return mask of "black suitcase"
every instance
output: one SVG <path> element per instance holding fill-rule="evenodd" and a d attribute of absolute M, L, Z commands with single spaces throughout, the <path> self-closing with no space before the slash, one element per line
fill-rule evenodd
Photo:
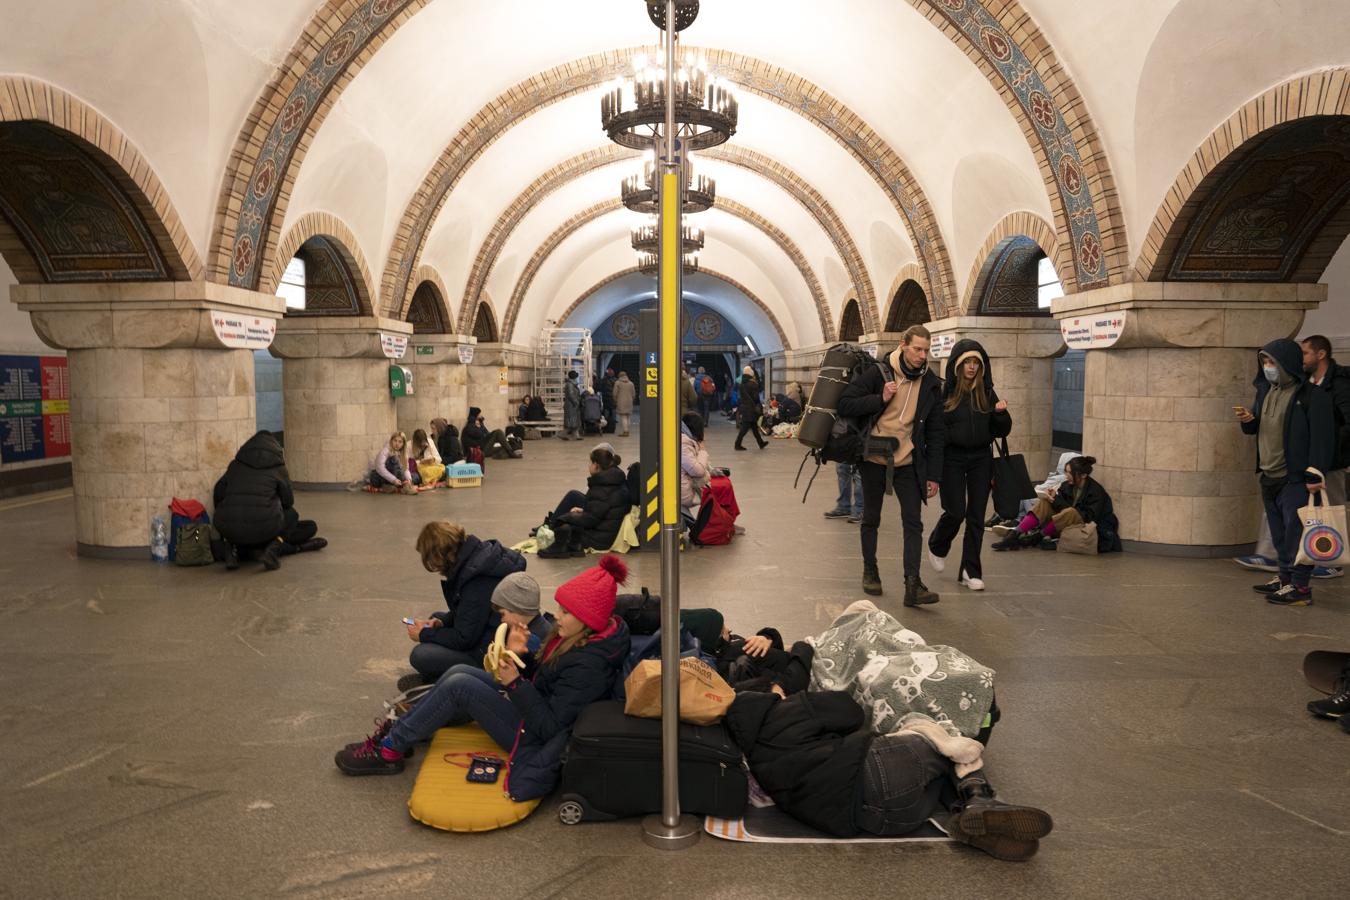
<path fill-rule="evenodd" d="M 566 825 L 658 813 L 662 805 L 660 720 L 626 716 L 621 701 L 603 701 L 589 705 L 577 719 L 564 755 L 559 819 Z M 739 750 L 724 725 L 698 726 L 680 723 L 680 803 L 682 812 L 734 819 L 742 817 L 747 803 L 748 785 Z"/>

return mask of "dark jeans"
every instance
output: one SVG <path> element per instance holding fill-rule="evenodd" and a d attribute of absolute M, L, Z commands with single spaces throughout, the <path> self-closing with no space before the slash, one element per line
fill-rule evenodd
<path fill-rule="evenodd" d="M 570 490 L 563 498 L 554 511 L 553 516 L 556 518 L 568 513 L 572 508 L 585 508 L 586 493 L 576 490 Z"/>
<path fill-rule="evenodd" d="M 315 537 L 317 533 L 317 524 L 312 520 L 301 520 L 294 508 L 283 509 L 284 519 L 282 529 L 278 537 L 286 543 L 297 546 Z M 276 540 L 274 539 L 260 544 L 236 544 L 236 550 L 241 558 L 249 558 L 264 550 Z"/>
<path fill-rule="evenodd" d="M 427 680 L 435 680 L 453 667 L 465 665 L 481 670 L 483 654 L 477 654 L 470 651 L 455 650 L 433 642 L 419 642 L 410 653 L 410 665 Z"/>
<path fill-rule="evenodd" d="M 741 448 L 744 437 L 748 434 L 752 434 L 760 448 L 765 447 L 766 443 L 759 430 L 756 422 L 749 422 L 741 425 L 734 445 Z"/>
<path fill-rule="evenodd" d="M 1278 556 L 1280 581 L 1285 584 L 1291 583 L 1300 588 L 1307 588 L 1313 569 L 1311 565 L 1294 565 L 1302 535 L 1302 526 L 1298 510 L 1309 502 L 1309 493 L 1305 484 L 1268 483 L 1263 475 L 1261 481 L 1262 497 L 1272 540 Z"/>
<path fill-rule="evenodd" d="M 957 798 L 952 764 L 918 734 L 890 734 L 873 739 L 863 763 L 861 800 L 856 823 L 861 830 L 879 836 L 897 836 L 907 834 L 922 826 L 932 816 L 946 811 Z"/>
<path fill-rule="evenodd" d="M 949 446 L 946 450 L 940 494 L 943 513 L 929 537 L 929 546 L 934 555 L 945 559 L 964 519 L 965 533 L 960 567 L 969 577 L 982 578 L 981 553 L 986 513 L 991 490 L 992 454 L 988 446 L 971 450 Z"/>
<path fill-rule="evenodd" d="M 903 534 L 903 568 L 906 578 L 919 576 L 923 540 L 922 521 L 923 495 L 912 464 L 894 468 L 893 486 L 900 505 Z M 886 465 L 863 461 L 859 466 L 863 492 L 863 515 L 860 532 L 863 560 L 866 565 L 875 565 L 882 504 L 885 495 Z"/>
<path fill-rule="evenodd" d="M 440 728 L 454 721 L 463 721 L 466 717 L 478 723 L 498 746 L 508 752 L 512 749 L 521 718 L 511 701 L 501 694 L 492 674 L 467 666 L 456 666 L 441 676 L 432 690 L 395 724 L 390 733 L 390 741 L 396 750 L 405 751 L 417 741 L 428 739 Z"/>

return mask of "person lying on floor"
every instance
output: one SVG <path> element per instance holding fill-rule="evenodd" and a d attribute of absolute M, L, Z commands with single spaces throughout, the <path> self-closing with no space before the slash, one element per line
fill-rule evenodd
<path fill-rule="evenodd" d="M 563 558 L 573 555 L 582 556 L 587 548 L 606 550 L 612 546 L 632 505 L 628 494 L 626 473 L 621 466 L 621 459 L 609 443 L 601 443 L 592 450 L 589 459 L 588 490 L 584 493 L 575 490 L 567 493 L 550 518 L 550 525 L 554 533 L 554 544 L 537 554 L 542 558 Z"/>
<path fill-rule="evenodd" d="M 846 838 L 867 834 L 891 838 L 911 833 L 932 819 L 953 839 L 1004 860 L 1019 861 L 1031 858 L 1054 826 L 1050 815 L 1041 809 L 997 801 L 982 766 L 981 745 L 972 739 L 952 736 L 931 720 L 919 716 L 896 732 L 877 736 L 870 731 L 864 709 L 847 693 L 806 691 L 784 698 L 777 692 L 738 692 L 724 720 L 738 746 L 745 752 L 752 774 L 777 805 L 794 818 L 834 836 Z"/>
<path fill-rule="evenodd" d="M 437 729 L 466 717 L 478 723 L 510 760 L 503 789 L 513 800 L 522 801 L 544 796 L 557 787 L 563 752 L 576 719 L 586 706 L 609 695 L 621 662 L 628 656 L 630 641 L 627 624 L 614 613 L 617 586 L 626 580 L 627 568 L 617 556 L 606 555 L 594 566 L 559 587 L 554 595 L 560 609 L 554 630 L 537 654 L 528 653 L 526 628 L 513 624 L 507 646 L 525 662 L 521 669 L 504 653 L 495 674 L 470 666 L 456 666 L 436 683 L 435 687 L 405 715 L 381 728 L 364 741 L 348 745 L 334 754 L 337 767 L 347 775 L 391 775 L 404 771 L 405 757 L 415 743 L 432 737 Z"/>
<path fill-rule="evenodd" d="M 510 574 L 525 571 L 526 563 L 522 555 L 503 546 L 496 540 L 482 540 L 466 532 L 461 526 L 447 521 L 432 521 L 424 526 L 417 539 L 416 548 L 425 570 L 441 575 L 441 589 L 447 608 L 406 626 L 409 639 L 416 644 L 410 655 L 410 663 L 417 672 L 399 680 L 399 690 L 403 691 L 416 684 L 432 682 L 455 665 L 481 666 L 483 657 L 500 621 L 492 613 L 492 596 L 501 581 Z"/>
<path fill-rule="evenodd" d="M 1055 549 L 1060 534 L 1068 527 L 1097 522 L 1099 551 L 1119 550 L 1118 523 L 1109 494 L 1091 475 L 1096 461 L 1094 457 L 1078 456 L 1068 462 L 1066 469 L 1067 480 L 1055 491 L 1040 498 L 1018 525 L 992 546 L 995 551 L 1015 550 L 1039 545 L 1044 549 Z"/>
<path fill-rule="evenodd" d="M 725 626 L 723 613 L 713 608 L 697 608 L 680 611 L 681 625 L 699 640 L 702 652 L 714 659 L 717 672 L 737 691 L 774 691 L 786 696 L 805 690 L 809 686 L 814 650 L 807 642 L 798 642 L 786 651 L 781 635 L 775 628 L 762 628 L 754 636 L 744 637 L 733 633 Z"/>

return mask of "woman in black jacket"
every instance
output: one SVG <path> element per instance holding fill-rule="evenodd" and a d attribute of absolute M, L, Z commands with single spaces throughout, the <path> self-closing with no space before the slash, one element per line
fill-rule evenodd
<path fill-rule="evenodd" d="M 607 445 L 599 445 L 591 452 L 587 492 L 570 491 L 549 521 L 555 536 L 553 546 L 539 553 L 540 558 L 561 558 L 573 555 L 583 555 L 586 548 L 605 550 L 612 546 L 632 505 L 628 492 L 626 475 L 621 466 L 621 458 Z"/>
<path fill-rule="evenodd" d="M 746 366 L 743 371 L 743 376 L 741 381 L 737 411 L 737 420 L 740 427 L 734 446 L 736 450 L 746 450 L 742 443 L 747 434 L 752 435 L 761 449 L 769 446 L 758 429 L 758 422 L 764 410 L 760 398 L 760 386 L 752 367 Z"/>
<path fill-rule="evenodd" d="M 1099 552 L 1119 550 L 1118 523 L 1109 493 L 1090 476 L 1096 461 L 1093 457 L 1078 456 L 1068 462 L 1066 469 L 1067 479 L 1054 495 L 1041 497 L 1026 517 L 1000 541 L 992 546 L 996 551 L 1015 550 L 1038 545 L 1047 550 L 1056 549 L 1059 535 L 1066 527 L 1097 522 Z"/>
<path fill-rule="evenodd" d="M 443 463 L 447 466 L 463 461 L 464 453 L 459 437 L 458 429 L 451 425 L 443 418 L 436 418 L 431 421 L 432 435 L 436 443 L 437 449 Z"/>
<path fill-rule="evenodd" d="M 992 474 L 992 441 L 1006 437 L 1010 432 L 1012 423 L 1005 401 L 999 399 L 994 389 L 987 353 L 977 341 L 961 339 L 952 348 L 946 371 L 943 409 L 946 437 L 940 493 L 943 512 L 928 539 L 930 562 L 935 571 L 942 572 L 953 542 L 964 520 L 965 529 L 958 583 L 972 590 L 984 590 L 980 557 Z"/>
<path fill-rule="evenodd" d="M 315 537 L 318 525 L 310 520 L 300 520 L 294 506 L 294 499 L 281 445 L 269 431 L 259 431 L 241 446 L 225 473 L 214 486 L 215 526 L 226 544 L 226 568 L 237 569 L 241 557 L 259 553 L 265 569 L 274 570 L 280 567 L 279 557 L 301 551 L 322 549 L 328 541 Z"/>

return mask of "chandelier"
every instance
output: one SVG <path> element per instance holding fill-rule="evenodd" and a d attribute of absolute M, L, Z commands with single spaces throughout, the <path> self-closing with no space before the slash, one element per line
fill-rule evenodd
<path fill-rule="evenodd" d="M 654 277 L 659 271 L 659 263 L 658 256 L 651 252 L 639 252 L 638 257 L 638 268 L 641 274 Z M 699 269 L 698 258 L 696 254 L 684 254 L 682 258 L 682 267 L 685 274 L 696 273 Z"/>
<path fill-rule="evenodd" d="M 686 54 L 674 76 L 675 135 L 686 153 L 714 147 L 726 142 L 735 134 L 738 118 L 738 102 L 734 88 L 730 83 L 709 75 L 706 60 Z M 612 141 L 628 148 L 642 150 L 653 147 L 663 135 L 666 109 L 665 58 L 662 50 L 652 60 L 643 52 L 634 57 L 634 77 L 617 80 L 601 97 L 602 126 Z"/>
<path fill-rule="evenodd" d="M 654 223 L 633 228 L 631 232 L 631 246 L 640 253 L 649 253 L 655 255 L 658 247 L 659 237 L 658 228 Z M 703 229 L 686 225 L 681 230 L 681 250 L 686 255 L 696 253 L 704 248 L 705 236 Z"/>
<path fill-rule="evenodd" d="M 655 165 L 654 154 L 649 154 L 644 163 L 642 174 L 632 174 L 621 182 L 621 198 L 625 207 L 635 212 L 653 214 L 659 212 L 655 179 Z M 691 162 L 686 160 L 684 167 L 684 189 L 683 214 L 689 214 L 706 211 L 714 205 L 716 196 L 716 181 L 711 177 L 693 174 Z"/>

